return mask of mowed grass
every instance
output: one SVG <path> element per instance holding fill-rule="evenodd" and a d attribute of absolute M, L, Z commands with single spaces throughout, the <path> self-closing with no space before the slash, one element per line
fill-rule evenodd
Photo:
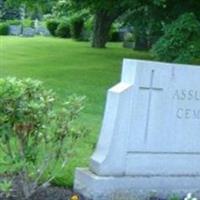
<path fill-rule="evenodd" d="M 151 59 L 149 53 L 143 52 L 139 52 L 122 48 L 122 43 L 109 43 L 107 49 L 93 49 L 88 42 L 76 42 L 72 40 L 39 37 L 31 38 L 9 37 L 0 37 L 0 77 L 4 77 L 8 76 L 22 78 L 29 77 L 43 81 L 47 88 L 53 89 L 63 100 L 69 95 L 74 93 L 81 96 L 86 96 L 86 106 L 81 116 L 81 123 L 86 125 L 91 130 L 87 137 L 74 147 L 77 153 L 75 157 L 71 158 L 69 163 L 65 170 L 60 177 L 57 178 L 57 183 L 63 185 L 67 184 L 71 185 L 73 180 L 74 168 L 87 166 L 89 158 L 91 154 L 98 135 L 101 124 L 107 89 L 118 82 L 120 79 L 121 68 L 123 58 Z M 0 170 L 4 170 L 1 167 L 0 165 Z"/>

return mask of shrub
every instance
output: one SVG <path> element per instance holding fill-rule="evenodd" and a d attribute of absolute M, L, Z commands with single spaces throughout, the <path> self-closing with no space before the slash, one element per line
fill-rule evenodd
<path fill-rule="evenodd" d="M 0 23 L 0 35 L 8 35 L 9 33 L 9 25 L 6 23 Z"/>
<path fill-rule="evenodd" d="M 172 62 L 187 63 L 192 61 L 195 57 L 199 56 L 200 50 L 200 46 L 198 41 L 200 37 L 200 24 L 198 20 L 196 18 L 194 14 L 190 13 L 187 13 L 182 15 L 176 20 L 165 28 L 164 34 L 156 43 L 152 48 L 152 52 L 154 56 L 157 60 Z"/>
<path fill-rule="evenodd" d="M 19 20 L 15 19 L 17 20 L 8 20 L 7 21 L 6 20 L 7 24 L 12 25 L 23 25 L 23 27 L 33 27 L 34 22 L 30 19 Z"/>
<path fill-rule="evenodd" d="M 83 137 L 86 129 L 78 128 L 75 122 L 78 117 L 80 112 L 83 108 L 83 102 L 84 98 L 80 97 L 72 96 L 59 106 L 60 101 L 56 97 L 54 93 L 50 90 L 46 90 L 43 86 L 41 82 L 29 79 L 21 80 L 14 78 L 8 78 L 4 79 L 0 79 L 0 148 L 4 153 L 1 158 L 4 162 L 7 172 L 12 171 L 17 171 L 21 178 L 23 186 L 22 188 L 25 199 L 28 199 L 35 191 L 41 187 L 46 187 L 55 177 L 58 172 L 59 165 L 61 172 L 66 164 L 66 163 L 73 151 L 73 145 L 75 145 L 79 138 Z M 45 181 L 42 179 L 45 175 L 46 177 Z"/>
<path fill-rule="evenodd" d="M 21 21 L 19 20 L 7 20 L 7 22 L 6 20 L 7 24 L 12 25 L 21 25 Z"/>
<path fill-rule="evenodd" d="M 70 38 L 71 37 L 70 26 L 68 22 L 61 22 L 58 26 L 56 30 L 56 36 L 63 38 Z"/>
<path fill-rule="evenodd" d="M 9 198 L 10 194 L 12 190 L 12 181 L 6 180 L 6 179 L 2 181 L 1 179 L 0 184 L 0 192 L 4 192 L 3 193 L 5 197 L 5 198 Z"/>
<path fill-rule="evenodd" d="M 23 27 L 34 27 L 34 21 L 30 19 L 24 19 L 22 22 Z"/>
<path fill-rule="evenodd" d="M 80 40 L 82 39 L 82 35 L 84 26 L 84 18 L 83 20 L 82 16 L 74 16 L 76 17 L 72 17 L 71 22 L 71 30 L 72 38 L 77 39 L 75 40 Z"/>
<path fill-rule="evenodd" d="M 50 19 L 52 20 L 48 20 L 47 23 L 47 27 L 49 31 L 51 34 L 51 35 L 56 36 L 56 31 L 59 25 L 59 21 L 54 19 Z"/>

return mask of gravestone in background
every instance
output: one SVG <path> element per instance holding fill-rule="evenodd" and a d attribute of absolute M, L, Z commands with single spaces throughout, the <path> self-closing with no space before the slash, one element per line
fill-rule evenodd
<path fill-rule="evenodd" d="M 51 35 L 48 29 L 44 26 L 37 26 L 39 27 L 35 28 L 35 31 L 37 35 L 46 36 L 50 36 Z"/>
<path fill-rule="evenodd" d="M 188 192 L 192 192 L 200 197 L 200 68 L 196 66 L 171 64 L 156 62 L 133 60 L 124 59 L 121 82 L 108 91 L 107 99 L 103 123 L 101 132 L 96 150 L 92 156 L 89 169 L 77 169 L 76 171 L 74 187 L 75 191 L 79 192 L 89 199 L 100 200 L 122 199 L 127 200 L 135 198 L 133 197 L 144 199 L 152 194 L 164 197 L 174 194 L 184 195 Z"/>
<path fill-rule="evenodd" d="M 23 30 L 23 36 L 26 37 L 31 37 L 35 36 L 35 30 L 33 28 L 29 27 L 24 27 Z"/>
<path fill-rule="evenodd" d="M 20 25 L 10 25 L 9 28 L 9 35 L 20 36 L 22 33 L 22 26 Z"/>
<path fill-rule="evenodd" d="M 38 19 L 35 19 L 34 24 L 34 26 L 35 34 L 43 36 L 50 36 L 51 35 L 49 31 L 46 26 L 45 26 L 42 24 L 41 23 Z"/>

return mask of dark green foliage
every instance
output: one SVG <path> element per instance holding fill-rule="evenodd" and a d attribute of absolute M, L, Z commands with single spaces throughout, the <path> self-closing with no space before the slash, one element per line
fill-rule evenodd
<path fill-rule="evenodd" d="M 52 20 L 47 21 L 47 27 L 50 32 L 53 36 L 57 36 L 63 38 L 70 38 L 71 36 L 70 24 L 68 20 L 58 21 L 60 20 L 50 19 Z"/>
<path fill-rule="evenodd" d="M 81 35 L 81 41 L 91 41 L 92 36 L 93 24 L 93 17 L 91 16 L 86 19 L 84 19 L 84 25 Z"/>
<path fill-rule="evenodd" d="M 120 36 L 120 32 L 115 30 L 111 32 L 110 37 L 110 41 L 114 42 L 118 42 L 122 41 Z"/>
<path fill-rule="evenodd" d="M 87 9 L 94 15 L 94 25 L 92 37 L 92 47 L 97 48 L 105 48 L 106 44 L 109 39 L 109 35 L 112 25 L 116 19 L 122 15 L 128 10 L 129 10 L 131 6 L 135 5 L 135 1 L 127 0 L 122 0 L 124 1 L 118 0 L 113 1 L 101 0 L 93 0 L 95 1 L 87 0 L 73 0 L 75 1 L 70 1 L 77 7 Z"/>
<path fill-rule="evenodd" d="M 54 19 L 50 19 L 52 20 L 47 21 L 47 27 L 49 31 L 51 34 L 51 35 L 56 36 L 56 31 L 59 25 L 59 21 Z"/>
<path fill-rule="evenodd" d="M 1 23 L 0 26 L 0 35 L 8 35 L 9 33 L 9 28 L 8 24 L 4 23 Z"/>
<path fill-rule="evenodd" d="M 20 19 L 20 12 L 19 5 L 13 5 L 8 2 L 10 1 L 7 1 L 3 0 L 5 1 L 0 0 L 0 20 L 5 20 Z"/>
<path fill-rule="evenodd" d="M 66 0 L 59 0 L 55 2 L 55 4 L 52 9 L 52 13 L 54 17 L 60 18 L 65 17 L 70 15 L 71 8 L 71 4 L 70 1 Z"/>
<path fill-rule="evenodd" d="M 72 38 L 77 39 L 75 40 L 80 40 L 82 39 L 82 35 L 84 26 L 84 21 L 83 17 L 79 16 L 75 17 L 74 16 L 71 20 L 71 30 Z"/>
<path fill-rule="evenodd" d="M 24 28 L 25 27 L 34 27 L 34 21 L 30 19 L 25 19 L 20 21 Z"/>
<path fill-rule="evenodd" d="M 6 22 L 10 25 L 21 25 L 21 21 L 19 20 L 7 20 Z"/>
<path fill-rule="evenodd" d="M 20 20 L 16 20 L 18 19 L 12 20 L 6 20 L 6 23 L 10 25 L 17 25 L 15 26 L 22 25 L 24 27 L 34 27 L 34 21 L 30 19 L 26 18 L 28 19 Z"/>
<path fill-rule="evenodd" d="M 4 14 L 4 5 L 3 0 L 0 0 L 0 19 L 1 21 Z"/>
<path fill-rule="evenodd" d="M 70 28 L 70 24 L 67 22 L 61 22 L 58 26 L 56 30 L 56 36 L 63 38 L 70 38 L 71 36 Z"/>
<path fill-rule="evenodd" d="M 187 63 L 192 61 L 195 57 L 199 56 L 200 52 L 200 46 L 198 40 L 199 42 L 200 34 L 200 22 L 198 21 L 193 13 L 187 13 L 183 15 L 182 15 L 170 25 L 166 26 L 164 34 L 157 42 L 152 48 L 152 52 L 157 60 L 165 61 L 170 62 Z"/>
<path fill-rule="evenodd" d="M 70 24 L 71 31 L 72 37 L 73 39 L 81 41 L 89 41 L 91 39 L 91 35 L 93 30 L 93 17 L 90 13 L 88 9 L 84 9 L 82 10 L 77 12 L 73 12 L 69 20 Z"/>
<path fill-rule="evenodd" d="M 41 5 L 37 4 L 36 5 L 32 7 L 31 11 L 29 11 L 29 16 L 32 20 L 37 19 L 42 20 L 43 16 L 43 11 Z"/>

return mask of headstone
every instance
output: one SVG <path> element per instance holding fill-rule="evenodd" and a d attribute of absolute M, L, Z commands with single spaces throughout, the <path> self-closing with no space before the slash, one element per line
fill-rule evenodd
<path fill-rule="evenodd" d="M 122 199 L 126 200 L 146 198 L 153 194 L 163 198 L 173 194 L 183 196 L 190 192 L 200 197 L 200 68 L 196 66 L 134 60 L 124 59 L 121 82 L 108 91 L 104 118 L 101 132 L 96 150 L 92 156 L 89 169 L 84 169 L 78 168 L 75 175 L 74 190 L 83 194 L 86 198 L 96 200 L 107 200 Z"/>
<path fill-rule="evenodd" d="M 23 36 L 26 37 L 33 37 L 35 34 L 35 30 L 33 28 L 29 27 L 24 27 L 23 30 Z"/>
<path fill-rule="evenodd" d="M 46 27 L 42 26 L 37 26 L 39 27 L 35 28 L 36 34 L 43 36 L 50 36 L 51 35 L 49 31 Z"/>
<path fill-rule="evenodd" d="M 123 42 L 124 38 L 126 35 L 134 32 L 134 28 L 131 26 L 127 26 L 119 28 L 120 37 Z"/>
<path fill-rule="evenodd" d="M 9 28 L 9 35 L 12 35 L 17 36 L 21 35 L 22 31 L 22 26 L 20 25 L 10 25 Z"/>
<path fill-rule="evenodd" d="M 46 26 L 42 25 L 38 19 L 36 19 L 35 18 L 34 23 L 35 34 L 43 36 L 50 36 L 51 35 L 49 31 Z"/>
<path fill-rule="evenodd" d="M 36 30 L 39 26 L 39 21 L 40 20 L 36 19 L 34 21 L 34 27 Z"/>

